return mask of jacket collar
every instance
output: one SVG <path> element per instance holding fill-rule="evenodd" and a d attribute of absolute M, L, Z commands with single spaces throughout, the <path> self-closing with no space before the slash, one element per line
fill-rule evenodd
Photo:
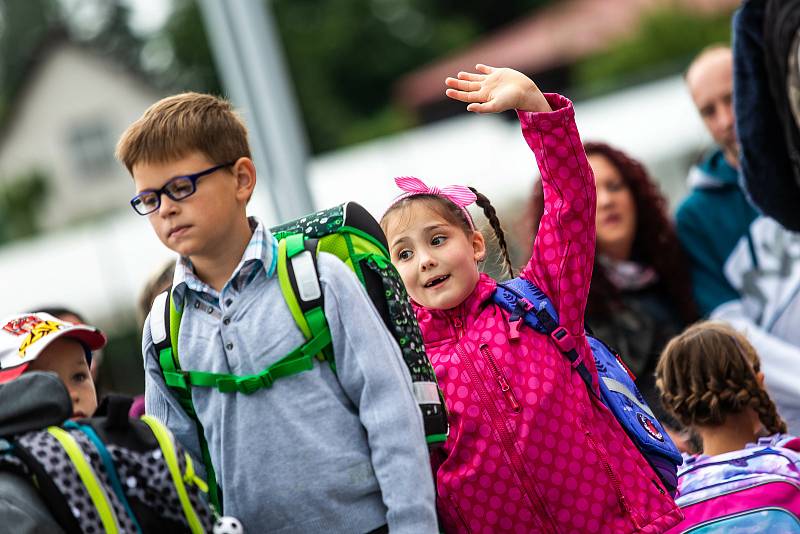
<path fill-rule="evenodd" d="M 474 319 L 478 316 L 491 300 L 496 288 L 497 284 L 487 273 L 481 273 L 475 287 L 468 297 L 459 305 L 450 309 L 433 309 L 424 307 L 413 301 L 412 302 L 426 345 L 435 345 L 447 341 L 456 341 L 465 330 L 470 328 Z"/>
<path fill-rule="evenodd" d="M 739 188 L 739 174 L 738 170 L 730 165 L 724 157 L 722 150 L 717 149 L 708 156 L 699 164 L 691 169 L 688 178 L 688 184 L 690 188 L 695 189 Z"/>

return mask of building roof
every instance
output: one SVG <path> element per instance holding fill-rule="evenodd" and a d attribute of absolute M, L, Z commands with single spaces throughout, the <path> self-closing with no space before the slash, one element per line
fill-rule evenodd
<path fill-rule="evenodd" d="M 58 50 L 64 47 L 72 47 L 80 50 L 90 56 L 101 59 L 108 68 L 115 74 L 124 73 L 142 86 L 156 90 L 158 89 L 147 76 L 136 66 L 123 61 L 118 61 L 104 53 L 88 42 L 81 42 L 71 38 L 68 31 L 59 25 L 49 29 L 31 52 L 16 85 L 9 94 L 4 111 L 0 116 L 0 146 L 2 146 L 13 127 L 19 113 L 23 108 L 22 102 L 29 95 L 31 87 L 36 81 L 39 75 L 53 54 Z"/>
<path fill-rule="evenodd" d="M 473 70 L 476 63 L 510 67 L 528 73 L 542 72 L 570 64 L 592 53 L 601 51 L 614 42 L 634 32 L 640 19 L 656 8 L 679 6 L 696 13 L 711 13 L 730 12 L 739 4 L 740 0 L 561 0 L 513 23 L 466 48 L 413 71 L 398 82 L 395 88 L 396 99 L 410 108 L 418 108 L 443 99 L 443 80 L 461 70 Z"/>

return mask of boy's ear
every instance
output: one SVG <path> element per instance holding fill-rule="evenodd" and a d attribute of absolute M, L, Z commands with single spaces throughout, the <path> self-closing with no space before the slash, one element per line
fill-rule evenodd
<path fill-rule="evenodd" d="M 485 240 L 481 232 L 477 230 L 473 230 L 471 238 L 471 243 L 473 248 L 474 254 L 474 258 L 476 262 L 480 262 L 484 260 L 486 256 L 486 249 Z"/>
<path fill-rule="evenodd" d="M 242 157 L 237 160 L 232 169 L 232 172 L 236 179 L 236 191 L 237 199 L 244 201 L 245 203 L 249 201 L 252 195 L 256 182 L 256 170 L 254 164 L 250 158 Z"/>

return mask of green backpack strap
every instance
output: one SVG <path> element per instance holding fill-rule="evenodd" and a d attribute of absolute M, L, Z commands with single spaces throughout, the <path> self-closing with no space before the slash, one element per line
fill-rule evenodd
<path fill-rule="evenodd" d="M 297 325 L 307 340 L 307 344 L 323 336 L 330 340 L 330 333 L 324 311 L 324 300 L 317 268 L 318 239 L 306 239 L 302 232 L 286 236 L 279 241 L 278 252 L 277 270 L 280 288 L 289 309 Z M 329 342 L 316 353 L 318 359 L 328 361 L 331 368 L 336 371 L 331 343 Z"/>
<path fill-rule="evenodd" d="M 425 352 L 424 345 L 415 314 L 399 274 L 391 263 L 386 238 L 379 224 L 367 210 L 355 202 L 347 203 L 316 212 L 271 228 L 273 235 L 280 241 L 287 240 L 286 249 L 289 253 L 301 250 L 299 237 L 290 237 L 296 234 L 306 238 L 306 242 L 317 239 L 316 253 L 327 252 L 339 258 L 355 273 L 385 324 L 400 348 L 404 362 L 411 376 L 415 397 L 422 413 L 425 426 L 426 439 L 432 448 L 440 446 L 446 441 L 449 430 L 443 396 L 437 382 L 435 372 Z M 284 295 L 301 330 L 305 328 L 302 315 L 297 305 L 292 305 L 295 299 L 292 291 L 284 288 Z M 292 246 L 289 238 L 297 240 Z"/>
<path fill-rule="evenodd" d="M 150 316 L 151 335 L 158 355 L 158 360 L 166 384 L 174 394 L 184 411 L 195 423 L 203 461 L 206 471 L 209 499 L 216 512 L 222 514 L 223 509 L 222 494 L 218 486 L 203 427 L 196 414 L 191 397 L 191 382 L 185 379 L 186 374 L 181 368 L 177 350 L 179 329 L 183 310 L 178 310 L 172 298 L 172 288 L 156 296 L 152 306 Z"/>

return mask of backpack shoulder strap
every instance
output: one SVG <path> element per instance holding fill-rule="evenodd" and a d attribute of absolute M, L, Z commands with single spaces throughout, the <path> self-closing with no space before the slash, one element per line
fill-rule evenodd
<path fill-rule="evenodd" d="M 277 271 L 281 291 L 296 323 L 308 341 L 328 333 L 329 329 L 324 311 L 324 299 L 317 267 L 318 239 L 306 239 L 302 233 L 288 235 L 279 242 L 278 251 Z M 318 359 L 326 360 L 335 370 L 330 343 L 317 354 Z"/>
<path fill-rule="evenodd" d="M 506 310 L 511 312 L 509 319 L 511 333 L 509 337 L 513 340 L 519 337 L 519 328 L 524 322 L 536 330 L 549 336 L 561 352 L 565 355 L 586 385 L 589 391 L 596 396 L 599 396 L 598 386 L 593 379 L 591 374 L 576 349 L 575 339 L 564 327 L 559 325 L 555 310 L 551 302 L 544 292 L 529 280 L 518 277 L 506 282 L 498 283 L 493 300 Z"/>
<path fill-rule="evenodd" d="M 160 367 L 166 384 L 174 394 L 184 411 L 195 423 L 203 461 L 206 471 L 209 498 L 215 509 L 222 514 L 222 498 L 221 491 L 218 486 L 203 427 L 196 414 L 191 397 L 191 382 L 187 379 L 186 374 L 181 368 L 177 350 L 180 324 L 182 315 L 182 305 L 180 311 L 172 300 L 172 287 L 154 299 L 150 315 L 150 328 Z"/>
<path fill-rule="evenodd" d="M 175 306 L 172 302 L 171 288 L 156 296 L 151 307 L 150 318 L 150 325 L 151 337 L 154 344 L 161 369 L 165 374 L 179 372 L 181 368 L 177 353 L 177 333 L 180 323 L 181 312 L 170 310 Z M 176 377 L 171 381 L 178 381 Z M 168 380 L 168 385 L 172 386 Z"/>

